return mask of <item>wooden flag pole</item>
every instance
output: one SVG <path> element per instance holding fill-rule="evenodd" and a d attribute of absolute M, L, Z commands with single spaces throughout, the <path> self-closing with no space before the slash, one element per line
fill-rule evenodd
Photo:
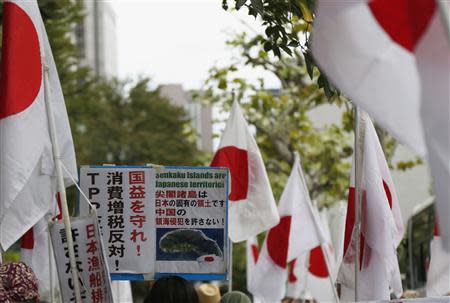
<path fill-rule="evenodd" d="M 299 174 L 301 178 L 301 184 L 307 196 L 307 201 L 308 207 L 313 217 L 314 224 L 317 232 L 318 232 L 320 239 L 320 246 L 322 250 L 324 256 L 325 262 L 328 272 L 329 281 L 331 285 L 333 291 L 333 295 L 336 303 L 340 303 L 339 297 L 336 290 L 331 272 L 331 268 L 329 258 L 326 247 L 324 243 L 326 238 L 325 238 L 319 225 L 319 218 L 314 209 L 312 205 L 305 179 L 301 167 L 301 163 L 299 154 L 295 151 L 295 156 L 299 162 Z M 307 269 L 309 269 L 309 263 Z"/>
<path fill-rule="evenodd" d="M 57 190 L 60 194 L 61 200 L 61 207 L 68 245 L 68 250 L 71 270 L 74 288 L 75 300 L 76 303 L 82 303 L 81 298 L 81 294 L 76 263 L 73 239 L 71 229 L 66 193 L 63 176 L 61 165 L 62 160 L 61 157 L 57 137 L 55 121 L 51 96 L 51 92 L 49 80 L 49 68 L 44 65 L 44 79 L 45 101 L 46 106 L 50 137 L 51 138 L 53 155 L 55 165 L 57 180 Z"/>

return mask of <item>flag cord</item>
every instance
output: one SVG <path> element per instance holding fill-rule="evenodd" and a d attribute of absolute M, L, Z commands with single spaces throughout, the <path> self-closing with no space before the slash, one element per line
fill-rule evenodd
<path fill-rule="evenodd" d="M 62 164 L 60 153 L 57 137 L 55 121 L 53 110 L 53 105 L 50 96 L 49 70 L 48 66 L 44 66 L 44 84 L 45 100 L 49 130 L 49 134 L 51 139 L 52 145 L 53 156 L 55 163 L 58 190 L 61 197 L 61 206 L 64 224 L 68 243 L 68 247 L 70 266 L 73 280 L 75 299 L 77 303 L 82 303 L 81 298 L 80 286 L 78 276 L 78 271 L 76 264 L 73 239 L 71 229 L 71 225 L 70 221 L 65 188 L 61 165 Z"/>
<path fill-rule="evenodd" d="M 61 165 L 64 170 L 70 178 L 75 186 L 78 190 L 81 195 L 84 199 L 87 204 L 89 205 L 91 210 L 94 211 L 95 211 L 95 207 L 92 204 L 89 199 L 86 195 L 82 190 L 75 179 L 62 162 Z"/>
<path fill-rule="evenodd" d="M 313 217 L 314 224 L 320 239 L 320 245 L 323 254 L 325 258 L 324 258 L 328 272 L 329 281 L 331 285 L 333 291 L 333 295 L 336 303 L 340 302 L 333 279 L 331 272 L 329 257 L 327 252 L 326 247 L 323 243 L 324 243 L 326 239 L 322 232 L 318 222 L 319 219 L 312 205 L 311 201 L 304 176 L 301 167 L 301 163 L 299 154 L 295 151 L 295 156 L 299 162 L 298 171 L 299 169 L 299 174 L 301 178 L 301 186 L 303 186 L 304 191 L 307 195 L 307 199 L 306 203 Z M 307 269 L 309 271 L 309 263 Z"/>
<path fill-rule="evenodd" d="M 448 11 L 448 7 L 446 4 L 447 1 L 440 0 L 436 0 L 436 3 L 439 9 L 440 15 L 442 22 L 447 34 L 448 41 L 450 44 L 450 20 Z"/>

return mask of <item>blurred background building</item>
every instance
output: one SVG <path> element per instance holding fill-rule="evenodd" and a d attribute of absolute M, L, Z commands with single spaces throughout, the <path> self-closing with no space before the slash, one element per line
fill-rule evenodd
<path fill-rule="evenodd" d="M 116 13 L 111 2 L 103 1 L 83 0 L 84 9 L 86 14 L 84 20 L 77 28 L 75 34 L 75 38 L 80 50 L 83 65 L 91 67 L 97 76 L 112 78 L 118 76 L 117 32 L 117 26 Z M 183 107 L 192 122 L 192 125 L 197 135 L 197 147 L 201 150 L 207 152 L 213 152 L 212 117 L 212 110 L 211 106 L 192 101 L 192 93 L 184 90 L 181 84 L 168 84 L 166 85 L 161 85 L 160 90 L 161 95 L 169 100 L 172 105 Z"/>
<path fill-rule="evenodd" d="M 160 95 L 170 100 L 173 105 L 183 107 L 188 114 L 192 122 L 192 125 L 197 134 L 197 147 L 201 150 L 207 152 L 213 152 L 213 140 L 212 125 L 213 121 L 212 116 L 212 109 L 211 105 L 203 104 L 199 102 L 193 101 L 191 92 L 184 90 L 181 84 L 168 84 L 160 86 Z"/>
<path fill-rule="evenodd" d="M 111 3 L 107 1 L 102 1 L 82 0 L 85 11 L 85 16 L 84 20 L 76 29 L 76 40 L 80 50 L 83 64 L 92 68 L 96 75 L 110 78 L 118 75 L 118 66 L 116 18 L 116 14 Z"/>

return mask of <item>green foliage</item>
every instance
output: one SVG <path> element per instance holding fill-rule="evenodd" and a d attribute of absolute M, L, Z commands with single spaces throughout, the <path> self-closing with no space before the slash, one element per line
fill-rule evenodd
<path fill-rule="evenodd" d="M 158 90 L 149 90 L 149 79 L 142 79 L 132 83 L 124 83 L 117 81 L 99 81 L 93 85 L 95 87 L 90 96 L 82 100 L 75 100 L 81 102 L 73 106 L 74 111 L 70 112 L 72 119 L 72 130 L 75 140 L 78 164 L 97 164 L 108 163 L 136 165 L 150 163 L 166 165 L 200 165 L 202 153 L 196 149 L 195 137 L 190 127 L 190 123 L 183 109 L 172 105 L 165 99 L 159 96 Z"/>
<path fill-rule="evenodd" d="M 318 68 L 311 53 L 310 46 L 310 34 L 313 28 L 315 0 L 280 0 L 276 1 L 262 0 L 222 0 L 222 6 L 225 10 L 229 10 L 229 2 L 234 3 L 234 9 L 239 10 L 246 6 L 248 14 L 256 18 L 260 18 L 260 22 L 265 30 L 265 36 L 260 37 L 259 42 L 263 47 L 264 51 L 271 52 L 276 56 L 281 58 L 283 53 L 293 57 L 294 52 L 300 50 L 303 55 L 310 79 L 313 79 L 313 70 Z M 339 90 L 333 86 L 324 73 L 320 72 L 317 81 L 318 86 L 323 89 L 327 97 L 331 98 L 336 95 L 340 94 Z"/>
<path fill-rule="evenodd" d="M 8 250 L 2 254 L 2 258 L 4 263 L 16 262 L 20 261 L 20 252 L 16 250 Z"/>
<path fill-rule="evenodd" d="M 263 155 L 275 195 L 279 196 L 284 186 L 294 160 L 294 152 L 298 151 L 301 156 L 311 196 L 321 206 L 329 205 L 337 201 L 345 199 L 348 185 L 349 159 L 352 153 L 351 128 L 345 128 L 342 123 L 316 126 L 310 117 L 311 112 L 323 106 L 330 106 L 330 102 L 324 91 L 318 89 L 318 72 L 314 74 L 313 82 L 309 78 L 304 56 L 299 51 L 293 51 L 292 56 L 283 56 L 279 58 L 268 55 L 261 43 L 261 36 L 250 38 L 243 33 L 228 43 L 240 52 L 240 59 L 228 66 L 211 68 L 210 76 L 205 85 L 205 92 L 203 96 L 207 101 L 220 104 L 226 111 L 230 107 L 233 91 L 245 111 L 247 120 L 256 128 L 258 144 Z M 280 81 L 282 88 L 278 90 L 267 89 L 261 79 L 256 85 L 236 76 L 236 72 L 243 66 L 264 69 L 273 73 Z M 351 109 L 349 103 L 341 96 L 336 96 L 331 99 L 336 109 L 347 115 Z"/>

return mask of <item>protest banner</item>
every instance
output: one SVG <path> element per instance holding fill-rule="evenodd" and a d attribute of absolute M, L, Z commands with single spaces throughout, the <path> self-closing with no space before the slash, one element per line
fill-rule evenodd
<path fill-rule="evenodd" d="M 229 243 L 227 233 L 228 169 L 205 167 L 153 167 L 141 166 L 137 167 L 117 166 L 85 166 L 80 169 L 80 187 L 87 194 L 90 201 L 96 208 L 108 260 L 113 279 L 152 279 L 168 274 L 177 274 L 190 279 L 225 279 L 227 273 Z M 79 212 L 83 215 L 89 212 L 89 207 L 81 203 Z"/>
<path fill-rule="evenodd" d="M 76 265 L 79 276 L 79 283 L 81 287 L 81 298 L 84 303 L 113 303 L 110 279 L 98 227 L 96 218 L 92 215 L 87 217 L 71 219 L 72 226 L 72 233 L 74 244 L 74 249 L 76 260 Z M 50 223 L 50 232 L 57 268 L 63 302 L 75 302 L 74 285 L 70 268 L 68 249 L 67 236 L 63 222 L 59 221 L 60 222 Z"/>

